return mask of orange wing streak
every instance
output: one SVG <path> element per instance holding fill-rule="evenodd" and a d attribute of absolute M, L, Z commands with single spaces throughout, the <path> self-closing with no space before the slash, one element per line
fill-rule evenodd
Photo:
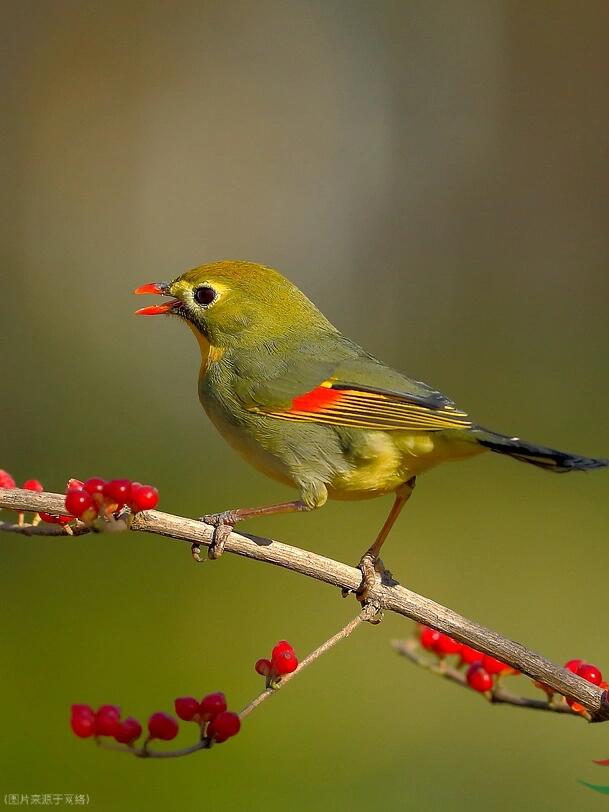
<path fill-rule="evenodd" d="M 320 386 L 311 391 L 293 399 L 291 409 L 287 412 L 305 412 L 314 413 L 322 410 L 334 404 L 343 397 L 342 393 L 323 386 Z"/>

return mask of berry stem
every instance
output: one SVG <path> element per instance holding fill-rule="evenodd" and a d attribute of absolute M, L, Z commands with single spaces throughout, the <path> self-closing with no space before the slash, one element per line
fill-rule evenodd
<path fill-rule="evenodd" d="M 466 676 L 462 671 L 450 666 L 444 660 L 439 665 L 437 661 L 431 660 L 422 653 L 417 640 L 413 638 L 405 640 L 393 640 L 392 645 L 397 653 L 419 666 L 465 688 L 469 688 Z M 573 712 L 561 696 L 558 700 L 530 698 L 514 694 L 507 690 L 496 680 L 494 687 L 489 691 L 482 694 L 491 704 L 506 704 L 514 706 L 565 714 L 582 718 L 582 714 Z"/>
<path fill-rule="evenodd" d="M 251 714 L 258 706 L 284 686 L 304 669 L 333 647 L 339 642 L 352 634 L 357 627 L 371 618 L 371 612 L 366 608 L 346 624 L 342 629 L 319 646 L 302 660 L 294 671 L 281 677 L 272 687 L 265 688 L 259 695 L 243 708 L 239 715 L 242 720 Z"/>

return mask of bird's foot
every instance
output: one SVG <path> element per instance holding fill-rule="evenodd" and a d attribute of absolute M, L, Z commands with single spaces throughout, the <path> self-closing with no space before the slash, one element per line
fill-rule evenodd
<path fill-rule="evenodd" d="M 367 619 L 372 623 L 379 623 L 382 617 L 382 607 L 380 603 L 371 597 L 371 592 L 379 583 L 390 584 L 398 583 L 393 578 L 391 572 L 385 568 L 381 559 L 368 551 L 359 562 L 358 567 L 362 573 L 362 581 L 355 593 L 356 598 L 360 603 L 363 610 L 367 610 L 370 615 Z M 344 598 L 349 594 L 350 590 L 343 589 L 342 594 Z"/>
<path fill-rule="evenodd" d="M 223 554 L 225 543 L 233 529 L 234 525 L 239 519 L 235 512 L 230 510 L 222 512 L 203 516 L 197 520 L 213 526 L 214 530 L 211 543 L 208 550 L 208 559 L 212 560 L 216 560 Z"/>

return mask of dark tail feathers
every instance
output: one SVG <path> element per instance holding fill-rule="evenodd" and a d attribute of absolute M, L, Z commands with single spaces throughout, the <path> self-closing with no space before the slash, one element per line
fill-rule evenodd
<path fill-rule="evenodd" d="M 518 438 L 510 437 L 481 429 L 475 429 L 474 433 L 481 445 L 497 453 L 505 454 L 513 458 L 556 473 L 565 473 L 576 470 L 589 470 L 609 466 L 609 460 L 589 458 L 575 455 L 549 448 L 528 443 Z"/>

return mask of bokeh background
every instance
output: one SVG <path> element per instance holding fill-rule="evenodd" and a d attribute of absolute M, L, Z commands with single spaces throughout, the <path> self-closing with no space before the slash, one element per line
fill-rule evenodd
<path fill-rule="evenodd" d="M 59 491 L 68 476 L 125 475 L 157 484 L 167 511 L 190 515 L 284 498 L 288 491 L 249 468 L 217 437 L 196 399 L 197 347 L 178 321 L 133 319 L 132 288 L 217 258 L 245 258 L 276 266 L 302 287 L 340 328 L 387 362 L 448 392 L 484 425 L 585 454 L 609 455 L 609 170 L 607 70 L 609 7 L 606 2 L 467 0 L 331 0 L 120 2 L 2 0 L 2 163 L 0 464 L 21 479 L 34 476 Z M 135 715 L 169 707 L 173 696 L 222 689 L 237 708 L 260 688 L 251 664 L 284 636 L 303 654 L 338 629 L 356 609 L 327 586 L 234 557 L 196 567 L 183 547 L 150 535 L 50 540 L 2 536 L 2 722 L 0 782 L 3 793 L 83 792 L 100 810 L 291 809 L 545 810 L 600 809 L 608 801 L 577 784 L 577 778 L 609 783 L 591 759 L 609 756 L 609 729 L 549 715 L 491 706 L 398 660 L 388 641 L 411 632 L 411 624 L 395 616 L 361 630 L 251 717 L 239 738 L 213 752 L 167 763 L 144 762 L 97 751 L 68 732 L 70 702 L 116 702 Z M 579 655 L 609 669 L 606 624 L 609 478 L 601 472 L 560 478 L 490 455 L 425 475 L 390 541 L 384 558 L 407 585 L 560 661 Z M 330 504 L 316 515 L 271 518 L 248 525 L 251 530 L 354 563 L 381 523 L 391 500 Z"/>

